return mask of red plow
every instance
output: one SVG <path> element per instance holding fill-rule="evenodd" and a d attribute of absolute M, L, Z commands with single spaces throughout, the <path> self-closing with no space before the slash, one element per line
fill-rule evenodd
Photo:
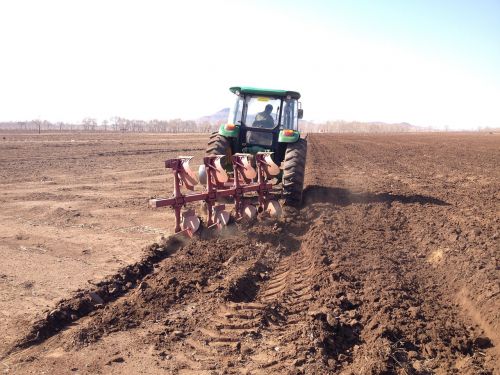
<path fill-rule="evenodd" d="M 231 197 L 234 201 L 234 218 L 236 222 L 245 218 L 250 220 L 255 218 L 259 213 L 266 213 L 273 217 L 281 216 L 281 206 L 271 193 L 273 186 L 269 181 L 281 171 L 271 158 L 272 152 L 259 152 L 254 155 L 255 161 L 255 168 L 251 162 L 251 154 L 238 153 L 231 156 L 231 161 L 234 173 L 231 178 L 222 165 L 224 155 L 204 156 L 203 163 L 206 173 L 203 190 L 199 192 L 194 192 L 196 186 L 200 181 L 190 167 L 191 156 L 183 156 L 165 161 L 165 167 L 172 170 L 174 177 L 174 196 L 170 198 L 159 198 L 150 200 L 150 206 L 154 208 L 165 207 L 171 207 L 175 213 L 175 233 L 183 232 L 191 236 L 199 229 L 201 223 L 200 219 L 191 207 L 182 212 L 188 203 L 199 202 L 205 202 L 207 214 L 206 224 L 208 228 L 216 227 L 220 228 L 228 224 L 231 216 L 224 205 L 217 202 Z M 182 186 L 193 193 L 182 193 Z M 254 203 L 256 197 L 258 202 Z"/>

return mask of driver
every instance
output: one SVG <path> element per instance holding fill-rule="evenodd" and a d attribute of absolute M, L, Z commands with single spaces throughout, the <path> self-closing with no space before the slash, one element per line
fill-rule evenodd
<path fill-rule="evenodd" d="M 273 111 L 273 107 L 271 104 L 267 104 L 264 111 L 257 114 L 254 121 L 252 126 L 255 127 L 266 128 L 271 129 L 275 127 L 274 121 L 271 115 L 272 111 Z"/>

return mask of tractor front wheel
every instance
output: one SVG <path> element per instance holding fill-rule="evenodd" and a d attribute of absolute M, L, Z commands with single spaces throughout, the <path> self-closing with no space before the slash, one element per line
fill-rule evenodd
<path fill-rule="evenodd" d="M 289 144 L 287 146 L 283 163 L 283 181 L 282 179 L 283 194 L 285 201 L 285 205 L 298 207 L 302 202 L 303 187 L 304 183 L 306 158 L 307 154 L 307 141 L 301 138 L 297 142 Z"/>

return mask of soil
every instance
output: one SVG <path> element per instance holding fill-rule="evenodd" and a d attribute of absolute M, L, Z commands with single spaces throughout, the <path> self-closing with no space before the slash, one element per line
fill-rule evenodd
<path fill-rule="evenodd" d="M 61 133 L 57 134 L 2 134 L 0 146 L 0 330 L 3 334 L 0 344 L 0 353 L 7 349 L 30 325 L 36 315 L 52 311 L 59 300 L 70 297 L 79 289 L 84 289 L 117 272 L 120 268 L 139 261 L 144 253 L 143 249 L 148 247 L 159 237 L 172 234 L 170 223 L 173 216 L 168 210 L 150 210 L 147 203 L 150 197 L 168 195 L 172 185 L 171 177 L 164 168 L 164 160 L 185 153 L 200 156 L 205 152 L 206 135 L 112 134 Z"/>
<path fill-rule="evenodd" d="M 176 153 L 203 153 L 202 137 L 106 136 L 72 135 L 49 138 L 10 136 L 0 145 L 2 174 L 1 251 L 1 327 L 7 336 L 0 347 L 0 372 L 20 374 L 93 374 L 97 373 L 202 374 L 493 374 L 500 372 L 499 238 L 500 234 L 500 134 L 309 135 L 305 201 L 300 209 L 287 208 L 282 219 L 233 224 L 220 232 L 205 230 L 191 240 L 168 236 L 172 228 L 170 211 L 145 209 L 145 203 L 150 196 L 166 195 L 165 172 L 157 162 Z M 119 231 L 132 220 L 135 227 L 157 228 L 149 232 Z M 84 246 L 93 247 L 86 262 L 79 261 Z M 88 144 L 78 149 L 73 143 Z"/>

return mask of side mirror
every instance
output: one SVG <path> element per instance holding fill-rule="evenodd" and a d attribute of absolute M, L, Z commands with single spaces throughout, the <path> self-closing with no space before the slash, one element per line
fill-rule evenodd
<path fill-rule="evenodd" d="M 303 117 L 303 109 L 298 109 L 298 119 L 302 119 Z"/>

